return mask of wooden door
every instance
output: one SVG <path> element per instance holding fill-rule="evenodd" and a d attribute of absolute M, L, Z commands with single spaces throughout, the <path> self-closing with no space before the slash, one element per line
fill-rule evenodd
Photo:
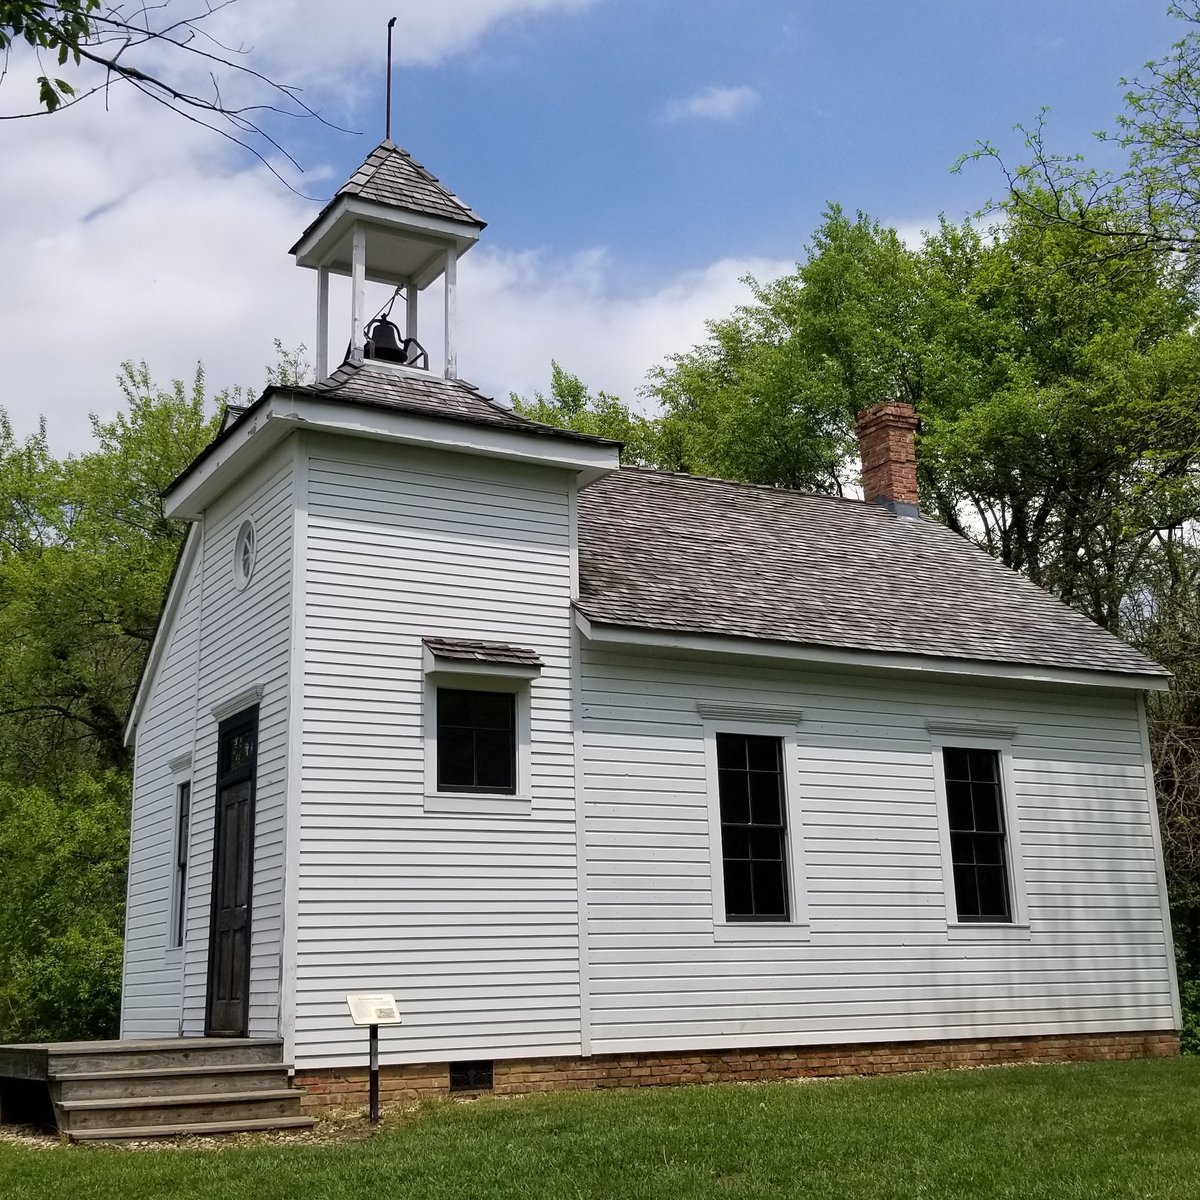
<path fill-rule="evenodd" d="M 206 1016 L 206 1034 L 216 1036 L 248 1036 L 251 911 L 253 872 L 255 788 L 258 727 L 258 709 L 253 707 L 220 724 L 214 838 L 214 857 Z"/>

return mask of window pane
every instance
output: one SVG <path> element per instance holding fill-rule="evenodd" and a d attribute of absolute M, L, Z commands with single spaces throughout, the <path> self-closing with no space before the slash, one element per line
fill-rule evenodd
<path fill-rule="evenodd" d="M 979 901 L 979 916 L 1002 921 L 1010 920 L 1007 896 L 1006 876 L 1002 865 L 976 867 L 975 872 L 977 881 Z"/>
<path fill-rule="evenodd" d="M 998 833 L 1002 828 L 998 786 L 993 783 L 972 783 L 970 787 L 974 812 L 974 826 L 977 830 Z"/>
<path fill-rule="evenodd" d="M 751 819 L 756 824 L 767 824 L 778 825 L 782 823 L 780 807 L 780 778 L 778 774 L 754 771 L 749 773 L 749 785 L 751 800 Z"/>
<path fill-rule="evenodd" d="M 943 752 L 946 781 L 955 780 L 967 781 L 970 777 L 968 765 L 968 752 L 964 750 L 951 748 L 945 748 Z"/>
<path fill-rule="evenodd" d="M 750 736 L 746 738 L 747 762 L 749 769 L 754 770 L 775 772 L 779 770 L 779 741 L 775 738 Z"/>
<path fill-rule="evenodd" d="M 447 728 L 440 731 L 437 744 L 438 789 L 474 786 L 475 781 L 473 737 L 471 732 Z"/>
<path fill-rule="evenodd" d="M 957 903 L 958 918 L 961 920 L 979 916 L 979 899 L 974 866 L 965 864 L 955 864 L 953 869 L 955 894 Z"/>
<path fill-rule="evenodd" d="M 962 781 L 952 781 L 947 779 L 946 786 L 949 820 L 949 826 L 952 831 L 972 830 L 974 826 L 970 784 Z"/>
<path fill-rule="evenodd" d="M 969 760 L 970 778 L 974 781 L 995 781 L 997 777 L 997 753 L 993 751 L 977 751 L 970 751 L 968 756 Z"/>
<path fill-rule="evenodd" d="M 470 726 L 472 711 L 472 693 L 453 689 L 439 688 L 437 692 L 437 718 L 439 726 L 445 724 L 460 726 Z"/>
<path fill-rule="evenodd" d="M 512 788 L 514 783 L 513 741 L 507 730 L 482 729 L 475 732 L 476 777 L 475 782 L 478 787 L 500 790 Z"/>
<path fill-rule="evenodd" d="M 750 828 L 746 825 L 726 825 L 722 824 L 722 849 L 726 861 L 733 860 L 747 860 L 751 857 L 750 848 Z"/>
<path fill-rule="evenodd" d="M 478 728 L 485 728 L 499 730 L 506 730 L 512 727 L 515 696 L 510 693 L 490 693 L 483 692 L 474 694 L 473 724 Z"/>
<path fill-rule="evenodd" d="M 786 919 L 787 914 L 786 891 L 783 862 L 779 861 L 772 863 L 757 861 L 753 864 L 754 905 L 754 915 L 761 918 Z"/>
<path fill-rule="evenodd" d="M 717 760 L 718 767 L 743 770 L 747 767 L 746 756 L 746 738 L 740 736 L 717 733 L 716 738 Z"/>
<path fill-rule="evenodd" d="M 748 823 L 750 819 L 749 794 L 749 783 L 747 773 L 743 770 L 720 770 L 718 776 L 721 817 L 723 822 L 736 823 Z"/>
<path fill-rule="evenodd" d="M 733 861 L 727 859 L 724 864 L 724 881 L 726 917 L 745 916 L 753 916 L 751 876 L 752 868 L 748 861 Z"/>
<path fill-rule="evenodd" d="M 783 856 L 783 837 L 780 830 L 772 828 L 762 828 L 750 827 L 750 837 L 751 857 L 757 861 L 781 861 Z"/>

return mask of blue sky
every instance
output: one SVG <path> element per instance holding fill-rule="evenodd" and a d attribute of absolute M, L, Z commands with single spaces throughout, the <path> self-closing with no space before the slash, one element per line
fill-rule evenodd
<path fill-rule="evenodd" d="M 1019 160 L 1020 140 L 1011 128 L 1049 106 L 1052 143 L 1059 150 L 1104 154 L 1091 134 L 1112 125 L 1124 92 L 1119 80 L 1166 50 L 1187 28 L 1166 13 L 1166 0 L 740 0 L 240 0 L 222 14 L 226 36 L 252 47 L 251 62 L 294 84 L 335 122 L 365 131 L 356 138 L 307 121 L 278 130 L 306 168 L 301 189 L 324 198 L 351 173 L 381 135 L 385 20 L 398 14 L 394 135 L 490 221 L 489 229 L 461 268 L 460 365 L 464 376 L 501 395 L 546 387 L 553 357 L 593 384 L 634 400 L 649 368 L 703 338 L 705 318 L 723 316 L 748 296 L 742 276 L 772 277 L 796 263 L 829 201 L 866 212 L 912 236 L 943 213 L 960 219 L 1003 190 L 999 171 L 987 163 L 949 170 L 979 139 L 993 139 Z M 188 375 L 203 360 L 212 386 L 261 383 L 273 338 L 312 345 L 312 278 L 292 267 L 286 249 L 315 212 L 254 161 L 129 94 L 34 122 L 0 122 L 0 351 L 9 369 L 5 404 L 24 433 L 45 413 L 55 445 L 70 449 L 87 444 L 89 411 L 110 412 L 120 401 L 111 380 L 122 358 L 147 359 L 159 379 Z M 76 314 L 77 337 L 57 347 L 54 372 L 29 353 L 67 313 Z M 0 110 L 30 81 L 30 64 L 16 61 L 0 87 Z"/>
<path fill-rule="evenodd" d="M 724 255 L 796 257 L 829 200 L 904 224 L 969 213 L 1001 189 L 995 171 L 981 164 L 956 177 L 949 166 L 980 138 L 1017 145 L 1012 127 L 1050 106 L 1054 138 L 1065 150 L 1092 149 L 1092 131 L 1111 124 L 1121 100 L 1120 78 L 1165 49 L 1181 30 L 1156 0 L 838 0 L 806 4 L 753 0 L 611 0 L 588 8 L 500 25 L 469 56 L 429 68 L 403 68 L 396 75 L 395 134 L 458 188 L 493 223 L 492 237 L 565 255 L 581 245 L 606 244 L 632 276 L 683 269 Z M 714 87 L 753 90 L 753 102 L 728 118 L 666 117 L 671 105 Z M 350 170 L 359 152 L 352 139 L 332 139 L 323 149 Z M 364 129 L 376 128 L 380 116 L 368 108 L 352 114 Z"/>

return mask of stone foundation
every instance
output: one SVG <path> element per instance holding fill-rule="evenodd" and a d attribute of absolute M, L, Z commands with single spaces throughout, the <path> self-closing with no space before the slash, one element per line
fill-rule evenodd
<path fill-rule="evenodd" d="M 1176 1033 L 1146 1032 L 768 1048 L 705 1052 L 651 1053 L 495 1061 L 493 1095 L 514 1095 L 561 1090 L 758 1081 L 811 1077 L 885 1074 L 1018 1063 L 1052 1063 L 1169 1057 L 1179 1054 L 1179 1041 Z M 363 1106 L 367 1097 L 367 1071 L 364 1067 L 297 1071 L 294 1083 L 306 1090 L 302 1106 L 311 1111 L 334 1106 Z M 448 1096 L 448 1063 L 386 1065 L 381 1068 L 380 1093 L 384 1105 Z"/>

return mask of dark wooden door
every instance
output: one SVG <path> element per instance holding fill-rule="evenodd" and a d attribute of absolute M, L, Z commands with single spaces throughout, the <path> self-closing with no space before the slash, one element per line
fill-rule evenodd
<path fill-rule="evenodd" d="M 258 726 L 258 710 L 254 707 L 220 724 L 214 838 L 214 865 L 209 949 L 206 1034 L 219 1036 L 247 1036 L 248 1024 L 251 916 L 253 871 L 255 790 Z"/>

